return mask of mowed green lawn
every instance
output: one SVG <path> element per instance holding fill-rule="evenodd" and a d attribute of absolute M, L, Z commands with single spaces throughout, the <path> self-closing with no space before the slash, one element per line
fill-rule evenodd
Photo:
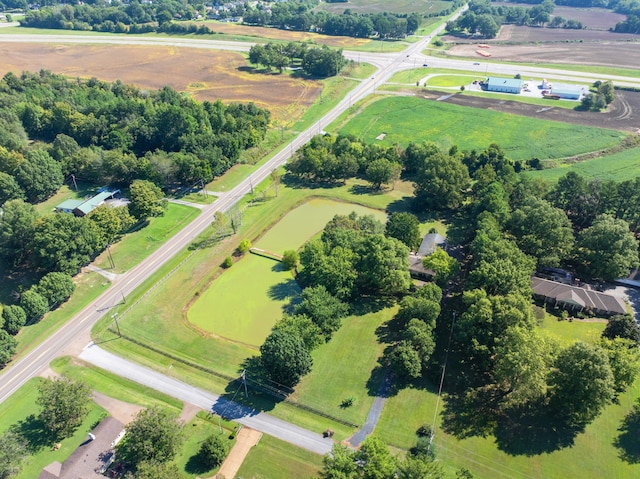
<path fill-rule="evenodd" d="M 111 246 L 111 254 L 116 267 L 112 272 L 121 273 L 127 271 L 147 257 L 190 222 L 201 212 L 196 208 L 178 204 L 169 203 L 165 216 L 149 219 L 149 223 L 146 227 L 126 235 L 118 242 Z M 110 269 L 108 253 L 106 250 L 93 261 L 96 266 L 106 269 Z"/>
<path fill-rule="evenodd" d="M 592 159 L 585 160 L 577 163 L 565 164 L 552 168 L 536 171 L 528 171 L 524 173 L 529 176 L 544 179 L 548 181 L 555 182 L 562 176 L 571 171 L 575 172 L 588 179 L 592 179 L 622 181 L 628 180 L 640 176 L 640 148 L 633 148 L 621 152 Z"/>
<path fill-rule="evenodd" d="M 238 478 L 267 479 L 315 478 L 322 465 L 322 456 L 310 452 L 264 434 L 258 444 L 250 450 L 237 474 Z"/>
<path fill-rule="evenodd" d="M 339 331 L 335 333 L 330 342 L 321 346 L 312 354 L 314 363 L 311 373 L 304 377 L 296 388 L 293 397 L 301 402 L 357 425 L 363 425 L 376 394 L 383 375 L 380 370 L 372 377 L 372 372 L 376 368 L 378 359 L 382 354 L 385 344 L 380 344 L 375 332 L 378 327 L 392 318 L 397 311 L 397 307 L 393 307 L 359 316 L 352 316 L 345 318 Z M 342 408 L 340 403 L 347 398 L 354 398 L 354 403 L 350 407 Z"/>
<path fill-rule="evenodd" d="M 19 474 L 11 477 L 18 479 L 32 479 L 37 477 L 45 466 L 55 461 L 64 462 L 78 446 L 82 443 L 86 436 L 99 421 L 107 415 L 106 411 L 93 402 L 90 406 L 90 412 L 72 436 L 60 442 L 60 448 L 56 450 L 51 446 L 45 445 L 37 447 L 35 451 L 29 453 Z M 23 432 L 36 440 L 42 440 L 41 434 L 36 428 L 38 423 L 27 418 L 32 415 L 37 416 L 40 410 L 36 403 L 40 378 L 35 378 L 28 381 L 9 398 L 0 405 L 0 434 L 4 433 L 13 425 L 26 420 L 25 424 L 29 424 L 33 427 L 26 427 Z"/>
<path fill-rule="evenodd" d="M 366 106 L 363 111 L 337 128 L 343 134 L 351 134 L 368 142 L 390 146 L 395 144 L 406 145 L 410 142 L 432 141 L 446 148 L 456 144 L 460 150 L 483 149 L 496 142 L 513 160 L 525 160 L 535 157 L 542 159 L 559 158 L 590 152 L 617 145 L 626 135 L 618 131 L 595 128 L 545 120 L 487 110 L 477 109 L 411 97 L 385 97 Z M 383 140 L 374 139 L 382 133 L 387 134 Z"/>
<path fill-rule="evenodd" d="M 495 437 L 458 439 L 442 430 L 442 417 L 447 401 L 441 401 L 439 406 L 436 432 L 434 441 L 438 457 L 451 473 L 461 467 L 467 467 L 477 479 L 521 478 L 550 478 L 589 477 L 626 478 L 637 477 L 640 473 L 640 464 L 630 465 L 618 458 L 618 450 L 612 445 L 619 434 L 618 428 L 640 393 L 640 380 L 636 382 L 628 391 L 619 397 L 618 403 L 608 406 L 602 415 L 586 428 L 585 432 L 576 436 L 574 444 L 570 447 L 560 448 L 550 453 L 526 455 L 511 455 L 497 448 Z M 420 425 L 433 422 L 437 398 L 437 385 L 426 383 L 420 387 L 403 389 L 395 396 L 388 399 L 375 434 L 394 446 L 407 449 L 414 445 L 417 439 L 415 432 Z M 604 327 L 604 323 L 558 321 L 547 314 L 541 325 L 542 334 L 555 339 L 564 347 L 576 340 L 589 341 L 598 336 Z"/>
<path fill-rule="evenodd" d="M 203 330 L 224 338 L 257 347 L 261 345 L 275 323 L 282 315 L 283 310 L 300 291 L 291 272 L 284 271 L 280 263 L 263 257 L 248 254 L 217 278 L 205 292 L 200 295 L 187 314 L 189 321 Z M 290 212 L 266 233 L 254 246 L 280 254 L 289 249 L 297 250 L 309 239 L 319 232 L 335 214 L 348 214 L 355 210 L 358 214 L 374 214 L 383 221 L 386 214 L 362 206 L 322 199 L 313 199 Z"/>

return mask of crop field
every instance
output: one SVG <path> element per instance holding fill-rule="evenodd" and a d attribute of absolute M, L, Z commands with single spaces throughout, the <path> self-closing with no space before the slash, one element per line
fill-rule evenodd
<path fill-rule="evenodd" d="M 348 3 L 321 3 L 318 9 L 332 12 L 340 15 L 347 8 L 356 13 L 377 13 L 382 12 L 407 13 L 417 12 L 420 13 L 429 13 L 438 12 L 450 7 L 450 3 L 445 1 L 435 0 L 394 0 L 392 3 L 387 0 L 349 0 Z"/>
<path fill-rule="evenodd" d="M 588 179 L 593 180 L 597 179 L 603 181 L 609 180 L 622 181 L 628 180 L 640 176 L 640 148 L 634 148 L 614 154 L 586 160 L 575 163 L 562 164 L 554 168 L 550 168 L 538 171 L 529 171 L 525 173 L 526 175 L 547 180 L 555 183 L 560 177 L 571 171 L 575 172 Z"/>
<path fill-rule="evenodd" d="M 245 36 L 271 40 L 294 41 L 309 41 L 319 44 L 325 44 L 329 46 L 350 49 L 364 45 L 373 42 L 369 39 L 357 38 L 342 36 L 331 36 L 308 32 L 285 30 L 275 28 L 245 25 L 223 22 L 216 22 L 210 21 L 204 23 L 210 28 L 217 33 L 238 36 Z"/>
<path fill-rule="evenodd" d="M 551 16 L 559 16 L 568 19 L 576 20 L 582 22 L 586 30 L 608 30 L 617 23 L 625 19 L 625 15 L 613 12 L 614 11 L 601 8 L 579 8 L 556 5 Z M 514 3 L 508 2 L 492 2 L 492 5 L 498 6 L 502 5 L 509 6 L 514 6 Z M 528 8 L 533 6 L 533 2 L 530 4 L 517 4 Z"/>
<path fill-rule="evenodd" d="M 321 82 L 284 75 L 256 73 L 249 67 L 243 55 L 239 53 L 204 49 L 148 46 L 12 44 L 0 44 L 0 56 L 4 59 L 0 64 L 0 76 L 9 71 L 19 73 L 25 70 L 34 71 L 45 69 L 72 77 L 90 78 L 94 77 L 107 81 L 119 80 L 143 88 L 156 89 L 169 85 L 179 91 L 186 91 L 199 100 L 212 100 L 220 99 L 226 102 L 252 102 L 271 111 L 274 118 L 285 117 L 290 120 L 299 118 L 314 101 L 321 89 Z"/>
<path fill-rule="evenodd" d="M 369 142 L 390 145 L 396 144 L 405 145 L 410 142 L 433 141 L 446 149 L 455 144 L 462 150 L 483 149 L 494 143 L 499 144 L 511 159 L 524 160 L 536 157 L 541 159 L 560 158 L 598 150 L 618 144 L 624 136 L 621 132 L 538 119 L 488 110 L 475 109 L 412 97 L 392 97 L 381 99 L 369 105 L 358 115 L 337 128 L 341 133 L 352 134 Z M 374 140 L 381 132 L 386 134 L 384 140 Z M 566 138 L 573 138 L 567 143 Z"/>
<path fill-rule="evenodd" d="M 187 314 L 188 320 L 202 330 L 227 339 L 256 347 L 261 345 L 289 302 L 298 295 L 300 290 L 291 273 L 284 270 L 278 262 L 251 254 L 248 254 L 215 280 L 207 290 L 200 295 Z M 322 229 L 327 222 L 336 214 L 348 214 L 354 210 L 359 214 L 374 214 L 384 220 L 384 213 L 357 205 L 319 199 L 314 199 L 302 205 L 289 213 L 264 235 L 254 246 L 279 254 L 289 249 L 296 250 Z"/>

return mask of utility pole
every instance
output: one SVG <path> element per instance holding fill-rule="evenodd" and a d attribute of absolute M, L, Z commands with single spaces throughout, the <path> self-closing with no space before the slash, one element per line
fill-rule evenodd
<path fill-rule="evenodd" d="M 248 393 L 246 381 L 246 369 L 244 369 L 241 374 L 241 378 L 244 386 L 245 394 L 245 396 L 248 400 Z"/>
<path fill-rule="evenodd" d="M 110 264 L 111 269 L 115 269 L 115 264 L 113 259 L 112 256 L 110 248 L 110 244 L 107 244 L 107 248 L 108 256 Z"/>
<path fill-rule="evenodd" d="M 123 301 L 122 304 L 126 304 L 126 299 L 124 294 L 122 290 L 121 289 L 121 293 Z"/>
<path fill-rule="evenodd" d="M 76 191 L 77 193 L 78 189 L 76 181 L 75 176 L 74 174 L 71 174 L 71 176 L 74 186 L 75 191 Z"/>
<path fill-rule="evenodd" d="M 112 316 L 113 319 L 115 323 L 117 330 L 119 338 L 120 337 L 122 337 L 119 326 L 117 318 L 117 313 L 114 313 Z"/>

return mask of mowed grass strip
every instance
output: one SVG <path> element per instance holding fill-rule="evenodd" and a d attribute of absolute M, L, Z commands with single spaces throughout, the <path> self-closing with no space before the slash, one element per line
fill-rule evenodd
<path fill-rule="evenodd" d="M 322 466 L 322 457 L 318 455 L 267 435 L 263 435 L 258 444 L 250 450 L 237 474 L 237 477 L 260 479 L 283 479 L 316 477 Z"/>
<path fill-rule="evenodd" d="M 513 160 L 525 160 L 535 157 L 542 159 L 566 157 L 599 150 L 616 145 L 624 138 L 624 134 L 614 130 L 601 129 L 545 120 L 487 110 L 477 109 L 411 97 L 385 97 L 369 105 L 361 112 L 338 128 L 341 134 L 351 134 L 369 143 L 377 143 L 387 146 L 398 144 L 405 146 L 410 142 L 432 141 L 445 147 L 456 145 L 462 150 L 481 150 L 496 142 Z M 375 140 L 382 133 L 387 134 L 383 140 Z"/>
<path fill-rule="evenodd" d="M 149 219 L 146 226 L 131 233 L 126 234 L 123 239 L 111 246 L 110 250 L 116 268 L 111 272 L 120 273 L 125 272 L 139 263 L 151 254 L 169 239 L 200 214 L 200 210 L 191 206 L 169 203 L 164 216 Z M 105 249 L 96 259 L 93 264 L 101 268 L 110 269 L 108 253 Z"/>
<path fill-rule="evenodd" d="M 617 153 L 603 156 L 574 163 L 561 164 L 552 168 L 536 171 L 528 171 L 523 174 L 537 178 L 541 178 L 551 182 L 555 182 L 562 176 L 572 171 L 588 179 L 592 180 L 597 179 L 602 181 L 613 180 L 618 182 L 636 178 L 640 175 L 640 148 L 634 148 Z"/>

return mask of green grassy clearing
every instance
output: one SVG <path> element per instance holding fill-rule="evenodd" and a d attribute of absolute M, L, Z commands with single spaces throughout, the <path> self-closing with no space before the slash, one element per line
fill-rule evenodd
<path fill-rule="evenodd" d="M 562 321 L 550 314 L 546 314 L 544 319 L 539 324 L 541 333 L 561 343 L 563 347 L 568 346 L 576 341 L 582 341 L 592 343 L 599 338 L 606 325 L 606 322 L 572 321 Z"/>
<path fill-rule="evenodd" d="M 374 65 L 367 63 L 353 62 L 346 65 L 340 73 L 341 76 L 352 78 L 361 79 L 367 79 L 376 71 L 376 67 Z"/>
<path fill-rule="evenodd" d="M 410 42 L 398 40 L 371 40 L 365 43 L 351 46 L 348 47 L 349 50 L 354 51 L 377 53 L 396 53 L 406 49 Z"/>
<path fill-rule="evenodd" d="M 205 205 L 215 202 L 216 197 L 205 193 L 201 190 L 193 192 L 183 195 L 176 197 L 176 199 L 192 203 Z"/>
<path fill-rule="evenodd" d="M 201 294 L 198 299 L 188 311 L 188 319 L 199 328 L 225 338 L 257 347 L 261 345 L 292 298 L 298 295 L 300 290 L 291 273 L 284 270 L 278 262 L 250 254 L 240 260 L 216 279 L 206 291 Z M 314 199 L 300 206 L 289 213 L 264 235 L 254 246 L 280 254 L 289 249 L 297 250 L 309 239 L 322 229 L 327 222 L 336 214 L 348 214 L 354 210 L 359 214 L 375 214 L 381 219 L 386 218 L 384 213 L 360 206 L 318 199 Z"/>
<path fill-rule="evenodd" d="M 544 179 L 551 182 L 555 182 L 562 176 L 571 171 L 575 172 L 586 178 L 590 179 L 622 181 L 635 178 L 640 175 L 640 148 L 634 148 L 613 154 L 574 163 L 556 164 L 550 161 L 554 166 L 543 170 L 535 171 L 528 171 L 523 174 L 530 176 Z"/>
<path fill-rule="evenodd" d="M 458 87 L 462 85 L 468 85 L 473 82 L 473 79 L 477 77 L 473 75 L 437 75 L 431 77 L 426 80 L 425 86 L 450 87 Z"/>
<path fill-rule="evenodd" d="M 481 110 L 411 97 L 386 97 L 369 104 L 359 115 L 348 119 L 340 118 L 330 126 L 329 130 L 352 135 L 371 143 L 378 143 L 388 146 L 395 144 L 405 145 L 410 142 L 433 141 L 446 148 L 456 144 L 461 150 L 483 149 L 494 143 L 499 144 L 509 157 L 515 160 L 536 157 L 545 159 L 570 156 L 598 150 L 618 144 L 625 136 L 622 132 L 574 125 L 487 110 Z M 386 133 L 384 140 L 374 140 L 381 133 Z M 565 138 L 573 138 L 568 143 Z"/>
<path fill-rule="evenodd" d="M 61 357 L 54 359 L 51 364 L 52 369 L 60 374 L 65 375 L 73 379 L 85 382 L 94 390 L 118 400 L 135 404 L 148 408 L 154 406 L 173 409 L 175 413 L 179 413 L 183 406 L 183 402 L 147 387 L 108 372 L 100 368 L 87 364 L 80 360 L 69 357 Z"/>
<path fill-rule="evenodd" d="M 330 342 L 319 347 L 313 354 L 314 365 L 311 373 L 304 377 L 297 388 L 293 398 L 334 416 L 342 418 L 355 424 L 363 425 L 378 389 L 383 373 L 380 369 L 376 369 L 378 359 L 382 354 L 385 345 L 379 343 L 375 331 L 382 324 L 391 319 L 397 311 L 396 306 L 360 316 L 351 316 L 344 319 L 340 330 L 336 332 Z M 353 406 L 341 408 L 342 401 L 350 397 L 354 398 Z"/>
<path fill-rule="evenodd" d="M 116 267 L 113 272 L 120 273 L 127 271 L 143 260 L 151 254 L 172 236 L 194 219 L 201 212 L 196 208 L 177 204 L 169 203 L 168 207 L 164 216 L 150 219 L 148 224 L 143 228 L 128 234 L 120 241 L 111 246 L 111 253 Z M 101 268 L 110 269 L 108 252 L 105 251 L 96 258 L 93 264 Z"/>
<path fill-rule="evenodd" d="M 42 436 L 37 421 L 27 419 L 32 415 L 38 416 L 39 408 L 35 402 L 38 395 L 37 387 L 41 379 L 35 378 L 29 381 L 10 397 L 0 405 L 0 433 L 3 433 L 13 425 L 23 421 L 24 426 L 22 430 L 24 435 L 34 441 L 39 441 L 41 445 L 37 447 L 36 451 L 28 455 L 19 474 L 14 477 L 20 479 L 31 479 L 36 478 L 44 467 L 55 461 L 64 462 L 85 438 L 88 432 L 92 430 L 99 421 L 107 415 L 105 410 L 93 403 L 88 415 L 72 436 L 60 442 L 60 448 L 56 450 Z"/>
<path fill-rule="evenodd" d="M 316 477 L 322 465 L 322 457 L 267 435 L 263 435 L 258 445 L 251 449 L 238 472 L 237 477 L 260 479 L 282 479 Z"/>
<path fill-rule="evenodd" d="M 294 130 L 301 131 L 309 127 L 319 120 L 342 100 L 348 92 L 356 86 L 359 82 L 347 78 L 338 76 L 329 78 L 322 81 L 323 87 L 321 92 L 312 106 L 308 109 L 303 118 L 295 123 L 292 127 Z"/>

